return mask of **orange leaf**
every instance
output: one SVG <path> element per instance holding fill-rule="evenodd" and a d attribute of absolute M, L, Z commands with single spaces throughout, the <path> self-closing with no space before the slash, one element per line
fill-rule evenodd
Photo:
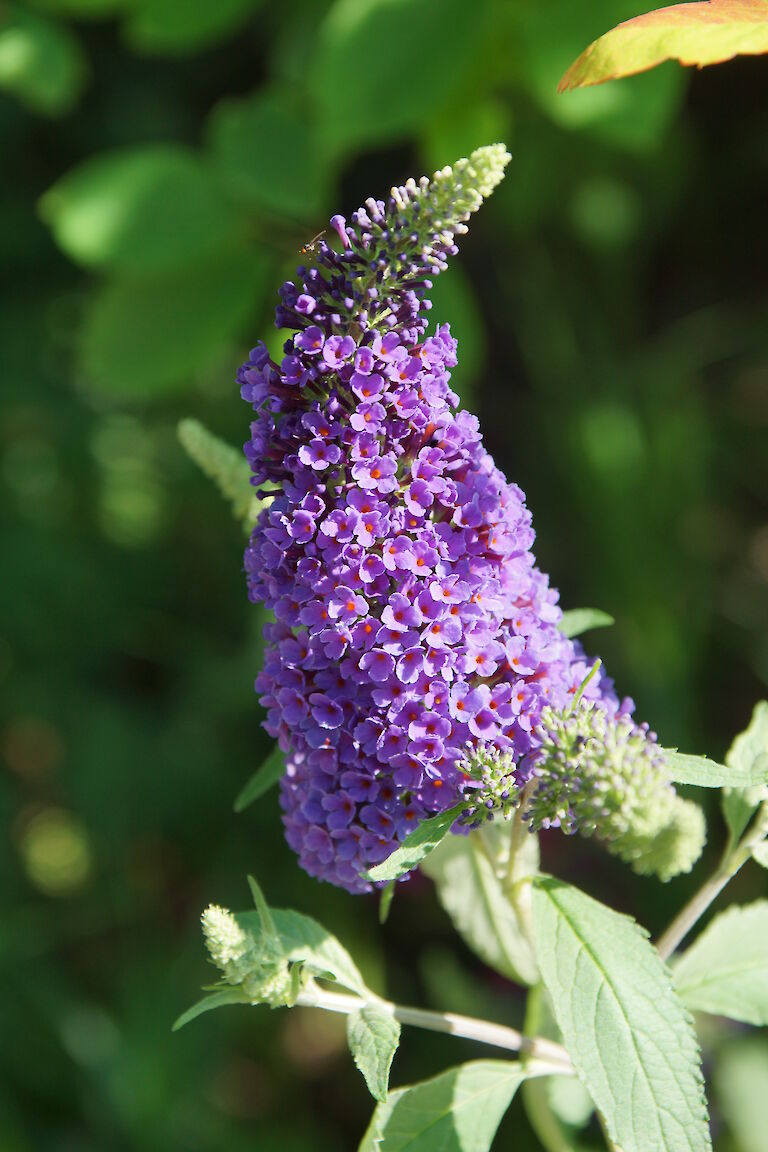
<path fill-rule="evenodd" d="M 768 0 L 698 0 L 659 9 L 623 22 L 591 44 L 568 69 L 559 84 L 559 91 L 592 85 L 644 71 L 668 60 L 675 59 L 685 66 L 703 66 L 724 61 L 740 54 L 760 54 L 768 52 Z"/>

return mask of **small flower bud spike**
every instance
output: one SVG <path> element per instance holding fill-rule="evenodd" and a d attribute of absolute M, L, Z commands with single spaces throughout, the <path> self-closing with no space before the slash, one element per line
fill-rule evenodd
<path fill-rule="evenodd" d="M 691 869 L 701 852 L 705 839 L 704 817 L 698 806 L 678 796 L 670 782 L 663 753 L 646 724 L 638 727 L 627 713 L 612 715 L 590 701 L 582 699 L 575 709 L 558 712 L 550 708 L 543 710 L 539 727 L 540 745 L 535 757 L 534 775 L 538 782 L 531 798 L 527 815 L 534 830 L 558 825 L 565 832 L 597 837 L 609 851 L 631 865 L 640 874 L 656 873 L 663 881 Z"/>

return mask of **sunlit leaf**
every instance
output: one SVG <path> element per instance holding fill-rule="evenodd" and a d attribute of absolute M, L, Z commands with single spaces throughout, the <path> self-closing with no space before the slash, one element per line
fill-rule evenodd
<path fill-rule="evenodd" d="M 614 618 L 607 613 L 598 609 L 588 608 L 581 608 L 564 611 L 558 626 L 559 631 L 568 638 L 574 638 L 592 629 L 614 625 Z"/>
<path fill-rule="evenodd" d="M 547 876 L 534 881 L 533 906 L 537 957 L 565 1045 L 580 1076 L 605 1119 L 611 1138 L 625 1152 L 704 1152 L 711 1148 L 698 1047 L 690 1020 L 672 986 L 669 974 L 646 935 L 633 920 L 608 908 L 569 885 Z"/>
<path fill-rule="evenodd" d="M 390 1068 L 399 1043 L 401 1029 L 399 1023 L 389 1014 L 370 1004 L 349 1015 L 347 1022 L 347 1039 L 354 1061 L 364 1078 L 371 1094 L 377 1101 L 386 1101 Z"/>
<path fill-rule="evenodd" d="M 239 232 L 239 218 L 220 191 L 203 161 L 193 152 L 176 145 L 153 145 L 96 155 L 69 172 L 48 191 L 39 202 L 41 215 L 51 228 L 59 245 L 72 259 L 87 266 L 109 268 L 129 272 L 164 271 L 188 265 L 217 252 Z"/>
<path fill-rule="evenodd" d="M 474 1061 L 453 1069 L 427 1081 L 390 1092 L 385 1102 L 377 1107 L 358 1152 L 488 1152 L 499 1124 L 517 1089 L 527 1075 L 535 1072 L 511 1061 Z"/>
<path fill-rule="evenodd" d="M 248 781 L 235 800 L 234 809 L 238 814 L 262 796 L 279 781 L 285 770 L 285 753 L 276 745 L 271 753 L 253 776 Z"/>
<path fill-rule="evenodd" d="M 203 377 L 223 355 L 234 356 L 230 345 L 253 310 L 264 281 L 265 264 L 250 251 L 228 253 L 191 269 L 150 277 L 126 277 L 107 284 L 97 291 L 86 313 L 82 338 L 81 369 L 88 387 L 120 399 L 152 399 L 186 387 L 193 379 Z"/>
<path fill-rule="evenodd" d="M 87 63 L 78 39 L 68 28 L 17 5 L 4 5 L 0 17 L 0 89 L 10 92 L 33 111 L 50 115 L 60 115 L 69 111 L 78 99 L 87 79 Z"/>
<path fill-rule="evenodd" d="M 676 60 L 687 66 L 703 66 L 724 61 L 740 54 L 760 54 L 768 52 L 768 0 L 701 0 L 697 2 L 676 4 L 640 15 L 622 23 L 592 43 L 571 66 L 560 81 L 559 91 L 601 83 L 647 70 L 669 60 Z"/>
<path fill-rule="evenodd" d="M 707 928 L 686 951 L 674 968 L 675 983 L 684 1002 L 690 1008 L 728 1017 L 755 1025 L 768 1025 L 768 901 L 759 901 L 744 907 L 733 907 L 718 915 Z"/>
<path fill-rule="evenodd" d="M 632 0 L 593 0 L 589 5 L 575 4 L 570 0 L 548 0 L 546 26 L 542 21 L 542 9 L 531 2 L 511 5 L 509 56 L 516 82 L 528 91 L 552 121 L 567 130 L 585 132 L 618 148 L 641 151 L 657 148 L 683 97 L 686 80 L 682 72 L 672 69 L 628 79 L 624 84 L 575 92 L 565 99 L 557 95 L 557 84 L 564 70 L 589 39 L 620 19 L 634 14 L 637 9 Z"/>
<path fill-rule="evenodd" d="M 447 810 L 423 821 L 413 832 L 409 833 L 396 850 L 389 855 L 383 862 L 370 869 L 366 874 L 367 878 L 375 882 L 395 880 L 417 866 L 449 833 L 452 825 L 466 806 L 463 802 Z"/>

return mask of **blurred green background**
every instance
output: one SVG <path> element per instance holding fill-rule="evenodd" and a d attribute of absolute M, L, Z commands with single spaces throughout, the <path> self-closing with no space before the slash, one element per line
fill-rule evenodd
<path fill-rule="evenodd" d="M 304 877 L 283 841 L 275 794 L 237 818 L 231 801 L 268 749 L 251 685 L 259 666 L 260 614 L 245 599 L 241 528 L 175 441 L 178 417 L 193 414 L 235 444 L 246 439 L 249 415 L 232 381 L 246 348 L 269 332 L 277 287 L 330 214 L 497 139 L 515 155 L 504 184 L 476 220 L 458 262 L 435 286 L 435 317 L 450 321 L 460 340 L 459 390 L 481 417 L 491 452 L 530 497 L 541 559 L 569 608 L 591 603 L 614 614 L 617 626 L 587 639 L 667 743 L 720 756 L 768 688 L 768 231 L 768 67 L 748 58 L 695 74 L 670 64 L 644 76 L 558 98 L 558 76 L 594 37 L 638 10 L 637 0 L 43 0 L 0 8 L 0 378 L 3 384 L 0 442 L 0 724 L 3 926 L 0 942 L 0 1148 L 2 1152 L 115 1150 L 307 1152 L 355 1148 L 373 1106 L 344 1048 L 343 1022 L 320 1013 L 224 1009 L 171 1036 L 170 1024 L 208 978 L 196 917 L 207 901 L 246 906 L 245 872 L 257 874 L 270 900 L 315 914 L 350 947 L 373 985 L 403 1000 L 521 1021 L 522 997 L 457 943 L 426 879 L 405 885 L 383 930 L 373 900 L 350 897 Z M 714 1097 L 716 1147 L 723 1152 L 767 1152 L 765 1128 L 755 1121 L 768 1079 L 768 1043 L 740 1027 L 706 1022 L 708 1043 L 717 1056 Z M 639 880 L 586 845 L 553 835 L 544 845 L 546 865 L 659 930 L 694 885 Z M 458 1041 L 407 1033 L 392 1078 L 402 1084 L 482 1053 Z M 498 1135 L 498 1148 L 536 1148 L 517 1101 Z M 754 864 L 733 885 L 742 901 L 765 891 Z M 723 836 L 714 810 L 708 855 L 714 858 Z"/>

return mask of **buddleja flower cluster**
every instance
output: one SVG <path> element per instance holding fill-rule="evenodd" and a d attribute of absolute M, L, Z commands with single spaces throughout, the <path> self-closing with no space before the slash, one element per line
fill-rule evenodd
<path fill-rule="evenodd" d="M 427 331 L 428 291 L 466 228 L 466 221 L 499 182 L 509 157 L 503 147 L 494 145 L 426 179 L 393 189 L 386 201 L 370 200 L 347 221 L 338 215 L 330 221 L 337 239 L 316 243 L 312 263 L 282 287 L 276 323 L 290 332 L 278 363 L 260 343 L 238 373 L 242 394 L 256 411 L 246 452 L 260 495 L 274 497 L 260 515 L 244 557 L 250 597 L 272 608 L 276 622 L 266 627 L 267 655 L 256 685 L 267 713 L 266 726 L 287 756 L 281 796 L 287 838 L 307 872 L 357 893 L 370 888 L 360 873 L 384 859 L 421 820 L 452 806 L 465 795 L 467 754 L 477 744 L 494 747 L 514 769 L 514 786 L 520 788 L 533 770 L 543 709 L 564 709 L 590 670 L 579 647 L 558 632 L 558 596 L 534 563 L 531 518 L 521 489 L 507 482 L 484 449 L 476 417 L 461 409 L 449 382 L 457 347 L 446 324 Z M 610 715 L 618 708 L 610 683 L 598 673 L 586 691 Z"/>

